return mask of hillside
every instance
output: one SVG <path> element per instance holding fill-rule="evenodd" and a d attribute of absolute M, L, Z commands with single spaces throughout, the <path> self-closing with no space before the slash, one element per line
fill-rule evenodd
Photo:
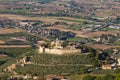
<path fill-rule="evenodd" d="M 119 80 L 120 76 L 120 0 L 0 0 L 0 80 Z"/>

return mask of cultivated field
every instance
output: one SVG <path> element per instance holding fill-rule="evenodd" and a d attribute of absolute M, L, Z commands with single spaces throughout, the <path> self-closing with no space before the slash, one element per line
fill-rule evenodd
<path fill-rule="evenodd" d="M 0 28 L 0 34 L 8 34 L 13 33 L 20 32 L 22 31 L 18 29 L 8 28 Z"/>
<path fill-rule="evenodd" d="M 31 47 L 31 45 L 0 45 L 0 48 L 27 48 Z"/>
<path fill-rule="evenodd" d="M 55 18 L 51 17 L 32 17 L 28 16 L 30 17 L 26 16 L 17 15 L 13 14 L 15 15 L 11 14 L 0 14 L 0 18 L 5 18 L 15 20 L 38 20 L 42 21 L 46 23 L 50 23 L 53 22 L 51 23 L 58 22 L 67 22 L 69 24 L 75 23 L 76 22 L 68 21 L 60 20 L 54 17 Z"/>
<path fill-rule="evenodd" d="M 102 34 L 106 35 L 110 34 L 113 35 L 114 35 L 118 32 L 108 31 L 98 31 L 96 32 L 91 32 L 86 34 L 86 35 L 91 36 L 97 36 L 98 37 L 102 35 Z"/>
<path fill-rule="evenodd" d="M 112 46 L 101 44 L 87 44 L 85 45 L 93 48 L 96 49 L 103 49 L 116 48 L 120 48 L 120 46 Z"/>

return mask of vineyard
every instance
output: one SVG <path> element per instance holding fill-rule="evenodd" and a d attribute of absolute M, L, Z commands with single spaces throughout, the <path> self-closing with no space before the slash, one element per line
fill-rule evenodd
<path fill-rule="evenodd" d="M 58 55 L 46 54 L 42 54 L 34 53 L 32 57 L 31 58 L 31 64 L 28 64 L 24 66 L 26 67 L 22 67 L 18 66 L 16 70 L 16 72 L 24 74 L 28 74 L 30 73 L 40 75 L 38 76 L 52 74 L 63 75 L 74 74 L 87 73 L 88 71 L 87 72 L 88 68 L 90 68 L 91 67 L 89 60 L 88 60 L 86 55 L 80 54 L 72 54 L 66 55 L 68 54 L 64 55 Z"/>
<path fill-rule="evenodd" d="M 33 51 L 32 50 L 31 48 L 0 48 L 0 54 L 6 55 L 7 56 L 3 59 L 0 59 L 0 74 L 2 70 L 3 71 L 4 68 L 16 62 L 17 59 L 19 59 L 24 56 L 29 54 L 30 55 Z M 30 51 L 31 53 L 29 53 Z"/>
<path fill-rule="evenodd" d="M 59 55 L 45 54 L 34 54 L 32 58 L 31 59 L 32 62 L 38 64 L 57 64 L 55 65 L 60 64 L 74 64 L 72 65 L 77 64 L 89 64 L 90 63 L 89 60 L 88 60 L 86 55 L 82 54 L 73 54 Z"/>
<path fill-rule="evenodd" d="M 88 70 L 83 68 L 85 67 L 79 66 L 46 66 L 32 65 L 26 65 L 24 68 L 19 66 L 17 68 L 16 72 L 24 74 L 32 74 L 30 73 L 35 74 L 36 74 L 40 76 L 49 75 L 50 74 L 63 75 L 76 74 L 78 74 L 79 72 L 79 74 L 84 72 L 81 71 L 86 70 Z"/>

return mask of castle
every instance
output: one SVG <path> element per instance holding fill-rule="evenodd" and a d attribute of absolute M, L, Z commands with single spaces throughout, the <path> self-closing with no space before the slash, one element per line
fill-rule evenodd
<path fill-rule="evenodd" d="M 62 41 L 57 39 L 54 41 L 50 42 L 50 47 L 49 48 L 44 46 L 41 46 L 47 42 L 41 41 L 40 40 L 38 44 L 39 50 L 40 53 L 44 53 L 57 54 L 63 54 L 76 53 L 80 53 L 81 51 L 81 50 L 76 48 L 76 44 L 72 43 L 73 42 L 67 43 L 69 44 L 65 47 L 62 46 L 62 45 L 64 41 Z"/>

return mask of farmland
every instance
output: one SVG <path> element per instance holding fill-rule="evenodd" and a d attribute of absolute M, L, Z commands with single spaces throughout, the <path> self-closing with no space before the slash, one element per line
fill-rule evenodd
<path fill-rule="evenodd" d="M 4 28 L 5 29 L 0 29 L 0 34 L 7 34 L 14 33 L 21 32 L 21 30 L 14 29 L 10 29 Z"/>
<path fill-rule="evenodd" d="M 117 75 L 119 78 L 120 56 L 120 4 L 119 0 L 113 1 L 115 0 L 109 0 L 111 1 L 105 0 L 65 0 L 0 0 L 0 80 L 11 80 L 18 79 L 29 80 L 27 79 L 34 80 L 32 79 L 39 80 L 46 80 L 50 78 L 54 78 L 58 80 L 62 80 L 60 77 L 64 78 L 66 80 L 106 80 L 116 80 Z M 79 52 L 72 53 L 77 50 Z"/>

